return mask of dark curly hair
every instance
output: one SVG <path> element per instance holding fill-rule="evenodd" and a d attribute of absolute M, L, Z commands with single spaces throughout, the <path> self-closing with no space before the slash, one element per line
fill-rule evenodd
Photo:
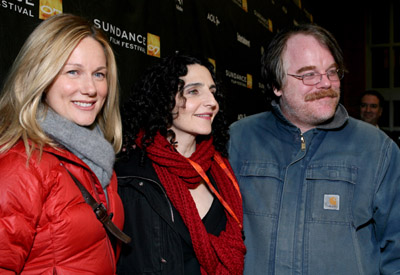
<path fill-rule="evenodd" d="M 188 72 L 188 65 L 198 64 L 206 67 L 209 71 L 216 85 L 217 89 L 215 96 L 216 101 L 219 103 L 220 109 L 214 120 L 211 134 L 207 136 L 198 136 L 197 139 L 206 139 L 213 135 L 213 145 L 223 156 L 227 156 L 226 144 L 229 138 L 228 125 L 224 116 L 224 96 L 220 84 L 216 79 L 213 66 L 207 59 L 195 56 L 191 56 L 176 52 L 175 54 L 161 59 L 159 63 L 147 69 L 141 79 L 138 81 L 125 102 L 121 107 L 124 141 L 122 155 L 129 155 L 135 145 L 135 140 L 141 130 L 145 131 L 142 140 L 143 148 L 149 146 L 153 141 L 154 136 L 158 132 L 165 137 L 172 137 L 173 141 L 175 136 L 172 130 L 167 130 L 171 127 L 173 120 L 172 111 L 176 105 L 175 98 L 178 92 L 183 96 L 183 88 L 185 84 L 181 77 L 185 76 Z"/>

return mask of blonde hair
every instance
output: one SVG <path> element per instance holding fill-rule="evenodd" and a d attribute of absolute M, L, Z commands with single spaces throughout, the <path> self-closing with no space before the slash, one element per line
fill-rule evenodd
<path fill-rule="evenodd" d="M 41 129 L 36 117 L 40 105 L 44 104 L 43 95 L 52 84 L 72 52 L 81 40 L 87 37 L 91 37 L 100 43 L 103 47 L 107 62 L 107 77 L 108 91 L 107 98 L 101 111 L 97 116 L 96 121 L 103 132 L 105 137 L 112 145 L 116 153 L 120 150 L 122 143 L 122 130 L 119 106 L 119 86 L 117 76 L 117 69 L 115 57 L 106 37 L 100 29 L 95 28 L 92 23 L 78 16 L 67 14 L 60 14 L 43 21 L 28 37 L 15 60 L 7 78 L 1 94 L 0 103 L 0 153 L 6 152 L 22 138 L 29 157 L 35 148 L 42 150 L 44 145 L 57 146 Z"/>

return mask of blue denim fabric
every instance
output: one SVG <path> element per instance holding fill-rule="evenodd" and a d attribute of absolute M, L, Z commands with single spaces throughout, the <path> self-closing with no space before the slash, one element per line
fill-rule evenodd
<path fill-rule="evenodd" d="M 230 161 L 239 183 L 243 197 L 245 242 L 247 249 L 244 274 L 275 274 L 279 275 L 292 274 L 400 274 L 400 153 L 397 145 L 381 131 L 361 121 L 348 117 L 344 107 L 340 105 L 333 121 L 328 124 L 301 134 L 300 130 L 285 119 L 280 112 L 279 107 L 275 105 L 273 112 L 262 113 L 240 120 L 231 126 L 231 138 L 229 144 Z M 302 138 L 306 144 L 302 150 Z"/>

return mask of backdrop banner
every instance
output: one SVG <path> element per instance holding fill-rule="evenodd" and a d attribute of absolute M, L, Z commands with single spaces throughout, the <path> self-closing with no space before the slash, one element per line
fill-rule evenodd
<path fill-rule="evenodd" d="M 1 0 L 0 11 L 0 81 L 3 82 L 10 67 L 26 38 L 41 21 L 55 14 L 62 13 L 71 13 L 85 17 L 93 22 L 99 28 L 103 29 L 108 36 L 117 58 L 122 100 L 124 99 L 145 68 L 158 62 L 159 58 L 169 55 L 177 51 L 202 55 L 210 60 L 215 66 L 218 79 L 222 82 L 227 96 L 227 113 L 229 122 L 269 109 L 270 96 L 263 91 L 263 85 L 260 79 L 260 58 L 266 46 L 274 34 L 285 26 L 312 21 L 312 16 L 299 0 L 157 0 Z"/>

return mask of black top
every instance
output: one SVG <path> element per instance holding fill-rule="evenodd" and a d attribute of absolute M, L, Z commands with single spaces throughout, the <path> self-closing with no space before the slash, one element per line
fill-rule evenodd
<path fill-rule="evenodd" d="M 224 230 L 226 226 L 227 219 L 222 205 L 215 196 L 213 202 L 209 210 L 202 220 L 207 232 L 216 236 L 219 236 L 220 232 Z M 184 260 L 184 264 L 185 274 L 192 275 L 201 274 L 200 269 L 200 265 L 196 257 L 193 246 L 191 241 L 189 244 L 186 240 L 191 240 L 190 236 L 189 232 L 186 226 L 180 216 L 176 225 L 181 228 L 180 232 L 185 232 L 186 236 L 182 237 L 182 247 Z M 213 183 L 213 184 L 215 188 L 215 184 Z"/>

